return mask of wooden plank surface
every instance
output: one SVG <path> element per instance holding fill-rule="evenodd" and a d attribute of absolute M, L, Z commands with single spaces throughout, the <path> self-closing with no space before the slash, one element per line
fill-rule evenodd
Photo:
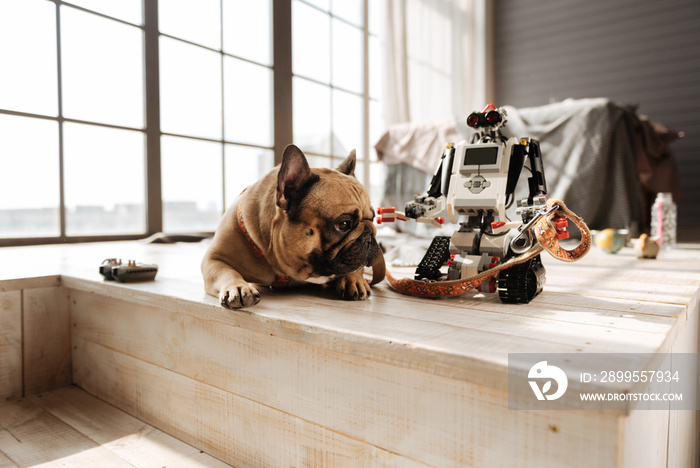
<path fill-rule="evenodd" d="M 6 400 L 22 398 L 22 312 L 21 291 L 0 292 L 0 403 Z"/>
<path fill-rule="evenodd" d="M 84 391 L 71 386 L 40 394 L 29 398 L 31 402 L 74 429 L 95 443 L 115 454 L 135 467 L 200 467 L 223 468 L 228 465 L 169 435 L 88 394 Z"/>
<path fill-rule="evenodd" d="M 666 352 L 694 345 L 683 342 L 696 330 L 700 294 L 700 249 L 664 251 L 657 261 L 639 261 L 628 248 L 614 257 L 595 250 L 579 263 L 566 264 L 543 257 L 548 270 L 546 290 L 529 305 L 503 305 L 495 296 L 470 293 L 458 298 L 437 301 L 403 296 L 381 283 L 368 302 L 340 302 L 332 292 L 316 287 L 287 290 L 263 290 L 263 302 L 249 309 L 229 312 L 203 292 L 198 266 L 204 246 L 148 246 L 136 243 L 106 244 L 41 250 L 62 275 L 59 283 L 71 293 L 74 343 L 87 343 L 90 353 L 77 351 L 76 375 L 105 395 L 121 395 L 120 404 L 138 404 L 144 389 L 138 382 L 156 379 L 161 389 L 184 385 L 186 392 L 164 403 L 172 411 L 157 410 L 158 398 L 147 388 L 143 413 L 171 423 L 186 435 L 193 434 L 215 446 L 221 442 L 213 428 L 194 420 L 180 424 L 171 417 L 183 406 L 205 394 L 205 403 L 224 394 L 234 402 L 227 411 L 239 410 L 253 419 L 263 414 L 280 429 L 281 438 L 306 437 L 306 447 L 318 448 L 325 430 L 344 438 L 339 453 L 372 453 L 372 460 L 400 453 L 410 461 L 436 466 L 485 463 L 491 466 L 568 466 L 571 452 L 596 466 L 631 466 L 626 460 L 668 460 L 670 467 L 698 457 L 690 441 L 697 440 L 697 416 L 676 414 L 668 418 L 643 414 L 618 420 L 615 412 L 508 412 L 504 383 L 508 352 Z M 160 264 L 157 281 L 125 285 L 102 281 L 96 271 L 96 257 L 121 256 Z M 15 280 L 3 267 L 18 251 L 0 251 L 0 288 Z M 130 368 L 126 381 L 101 376 L 112 366 Z M 515 450 L 507 452 L 492 442 L 505 434 Z M 282 460 L 319 459 L 289 451 L 280 455 Z M 440 403 L 435 406 L 414 399 L 427 392 Z M 383 453 L 347 448 L 348 444 L 366 444 Z M 248 464 L 256 462 L 254 450 L 243 457 Z M 667 450 L 659 449 L 663 433 L 668 435 Z M 584 455 L 598 453 L 593 462 Z"/>
<path fill-rule="evenodd" d="M 699 460 L 700 418 L 698 411 L 688 410 L 665 411 L 658 410 L 654 411 L 633 411 L 630 416 L 621 420 L 620 443 L 620 467 L 635 468 L 641 466 L 658 466 L 678 468 L 695 466 Z M 668 353 L 698 353 L 700 321 L 696 302 L 686 320 L 680 320 L 682 329 L 678 330 L 677 339 L 673 341 Z M 697 369 L 690 369 L 684 373 L 682 368 L 681 374 L 697 379 Z M 685 391 L 682 398 L 697 401 L 698 395 Z M 697 387 L 693 390 L 698 391 Z"/>
<path fill-rule="evenodd" d="M 24 380 L 24 395 L 27 396 L 71 384 L 70 315 L 68 304 L 68 294 L 65 289 L 56 287 L 23 290 L 23 344 Z"/>
<path fill-rule="evenodd" d="M 67 288 L 93 292 L 103 296 L 166 307 L 172 310 L 231 323 L 263 333 L 272 333 L 289 339 L 428 371 L 431 367 L 442 376 L 476 359 L 498 364 L 502 369 L 506 352 L 594 352 L 611 351 L 648 352 L 668 350 L 687 315 L 690 305 L 697 304 L 696 276 L 700 273 L 700 250 L 664 252 L 657 261 L 640 261 L 629 248 L 614 257 L 595 250 L 580 262 L 568 265 L 543 256 L 549 270 L 546 290 L 529 305 L 504 305 L 493 295 L 466 294 L 462 297 L 438 301 L 407 297 L 394 292 L 384 283 L 374 289 L 374 296 L 367 302 L 347 302 L 338 300 L 332 292 L 317 287 L 281 291 L 263 290 L 263 303 L 248 310 L 230 311 L 218 307 L 215 299 L 204 294 L 199 276 L 199 260 L 204 251 L 205 245 L 152 245 L 131 242 L 65 246 L 48 263 L 58 265 L 65 273 L 62 282 Z M 106 253 L 157 262 L 161 268 L 156 281 L 125 285 L 102 281 L 95 266 Z M 597 281 L 595 291 L 576 287 L 576 281 Z M 681 265 L 688 278 L 673 272 L 672 265 Z M 638 292 L 646 294 L 648 300 L 629 299 Z M 605 276 L 617 276 L 617 283 L 606 281 Z M 46 258 L 52 250 L 45 249 L 41 251 Z M 669 290 L 676 297 L 668 303 Z M 467 357 L 461 366 L 454 361 Z"/>
<path fill-rule="evenodd" d="M 632 302 L 643 301 L 662 304 L 696 305 L 699 297 L 700 283 L 700 251 L 695 245 L 694 248 L 666 250 L 660 252 L 657 260 L 638 259 L 631 248 L 625 248 L 617 254 L 611 255 L 595 249 L 581 260 L 572 264 L 556 261 L 548 255 L 541 256 L 548 272 L 546 290 L 562 292 L 575 295 L 624 299 Z"/>
<path fill-rule="evenodd" d="M 108 467 L 155 468 L 166 467 L 197 468 L 201 467 L 224 468 L 228 465 L 136 419 L 122 411 L 89 395 L 76 387 L 65 387 L 60 389 L 0 405 L 0 468 L 41 466 L 46 467 Z"/>
<path fill-rule="evenodd" d="M 673 441 L 669 447 L 669 458 L 668 467 L 679 468 L 700 464 L 700 411 L 685 410 L 687 411 L 671 411 L 668 419 L 669 435 L 669 440 Z M 686 333 L 681 334 L 675 342 L 671 351 L 675 353 L 697 353 L 700 349 L 700 316 L 697 312 L 691 316 L 686 325 L 688 329 Z M 686 370 L 685 374 L 695 375 L 696 381 L 700 384 L 699 368 Z M 700 388 L 695 387 L 696 395 L 684 395 L 684 398 L 694 399 L 700 403 Z"/>
<path fill-rule="evenodd" d="M 507 386 L 506 368 L 509 352 L 576 352 L 583 349 L 593 353 L 613 349 L 617 352 L 631 352 L 635 343 L 625 344 L 623 348 L 614 348 L 607 342 L 610 328 L 591 327 L 590 336 L 582 338 L 565 337 L 555 342 L 533 339 L 532 329 L 499 317 L 495 319 L 472 313 L 482 328 L 438 325 L 404 318 L 388 317 L 381 314 L 365 313 L 349 308 L 347 314 L 348 327 L 358 328 L 356 321 L 367 323 L 363 327 L 368 335 L 378 328 L 394 330 L 383 338 L 382 346 L 368 351 L 365 335 L 350 337 L 339 328 L 314 334 L 306 333 L 304 344 L 386 363 L 505 390 Z M 296 323 L 308 323 L 311 328 L 314 319 L 309 314 L 320 317 L 325 309 L 323 302 L 282 311 L 289 321 L 272 328 L 250 331 L 250 327 L 216 317 L 197 317 L 151 305 L 135 304 L 128 305 L 94 294 L 72 290 L 71 301 L 74 326 L 72 333 L 168 368 L 199 360 L 198 369 L 224 368 L 229 364 L 221 361 L 210 362 L 211 349 L 219 349 L 220 356 L 248 354 L 249 341 L 254 340 L 256 348 L 266 348 L 281 340 L 297 341 L 304 331 Z M 632 361 L 618 365 L 637 369 L 646 366 L 645 362 Z M 660 343 L 664 336 L 642 333 L 647 340 Z M 363 344 L 361 354 L 348 341 L 351 337 Z M 551 327 L 556 331 L 560 324 L 544 321 L 542 328 Z M 179 345 L 187 342 L 195 344 L 191 349 Z M 436 335 L 427 337 L 428 326 Z M 326 343 L 337 336 L 336 343 Z"/>
<path fill-rule="evenodd" d="M 13 291 L 18 291 L 24 289 L 59 287 L 61 284 L 61 280 L 60 275 L 55 273 L 51 275 L 31 277 L 20 275 L 12 278 L 12 273 L 13 269 L 4 268 L 4 270 L 0 264 L 0 273 L 5 272 L 4 278 L 0 277 L 0 292 Z M 0 258 L 3 256 L 0 250 Z M 27 270 L 27 274 L 30 275 L 29 270 Z"/>
<path fill-rule="evenodd" d="M 658 314 L 635 311 L 635 305 L 622 305 L 616 300 L 607 305 L 599 298 L 592 302 L 593 306 L 586 310 L 586 303 L 560 306 L 548 304 L 545 309 L 536 303 L 509 308 L 490 299 L 447 301 L 428 301 L 418 298 L 412 298 L 389 291 L 378 287 L 372 300 L 359 303 L 339 301 L 330 292 L 319 289 L 283 292 L 263 290 L 263 303 L 247 311 L 228 311 L 214 305 L 210 308 L 199 309 L 168 296 L 153 296 L 133 288 L 122 288 L 130 293 L 126 299 L 204 318 L 327 348 L 456 377 L 462 372 L 468 372 L 475 359 L 485 360 L 485 366 L 496 363 L 500 369 L 498 379 L 502 380 L 507 352 L 653 352 L 661 349 L 676 323 L 677 315 L 682 315 L 686 309 L 681 306 L 665 306 Z M 111 286 L 104 284 L 89 284 L 65 278 L 64 283 L 72 289 L 84 289 L 109 298 Z M 182 285 L 179 294 L 186 293 L 186 285 Z"/>
<path fill-rule="evenodd" d="M 0 449 L 0 468 L 18 468 L 18 465 L 17 465 L 4 455 Z"/>
<path fill-rule="evenodd" d="M 144 421 L 148 422 L 185 441 L 194 444 L 211 454 L 236 466 L 248 467 L 269 466 L 426 466 L 413 460 L 357 440 L 284 412 L 269 407 L 168 370 L 125 355 L 88 341 L 76 339 L 75 369 L 76 380 L 83 388 L 115 404 Z M 275 391 L 286 392 L 283 386 Z"/>
<path fill-rule="evenodd" d="M 601 431 L 614 431 L 617 426 L 616 413 L 574 412 L 558 411 L 546 412 L 508 411 L 506 392 L 402 368 L 272 336 L 156 308 L 108 306 L 93 295 L 74 293 L 74 344 L 83 338 L 137 359 L 158 369 L 166 369 L 230 393 L 363 441 L 435 466 L 449 466 L 457 460 L 500 460 L 495 466 L 515 466 L 525 452 L 535 463 L 545 463 L 544 452 L 527 448 L 538 446 L 539 441 L 559 447 L 546 453 L 562 462 L 571 445 L 590 447 L 596 444 L 590 437 Z M 75 349 L 75 381 L 106 399 L 114 398 L 113 373 L 119 373 L 125 359 L 111 360 L 84 366 L 84 359 L 93 359 L 97 352 L 93 347 Z M 498 453 L 499 441 L 504 437 L 523 438 L 528 442 L 517 451 L 518 456 Z M 116 380 L 141 390 L 143 377 L 119 375 Z M 614 458 L 614 445 L 600 448 L 600 467 Z M 127 396 L 117 396 L 120 405 L 141 397 L 132 389 Z M 551 425 L 568 428 L 564 434 L 550 432 Z M 160 387 L 172 388 L 176 385 L 160 383 Z M 169 417 L 167 411 L 157 417 Z M 517 432 L 528 426 L 522 435 Z"/>
<path fill-rule="evenodd" d="M 68 425 L 48 413 L 33 403 L 25 399 L 4 403 L 0 407 L 0 450 L 8 459 L 21 468 L 36 466 L 57 466 L 81 468 L 88 467 L 132 467 L 132 465 L 90 440 Z"/>
<path fill-rule="evenodd" d="M 621 429 L 618 435 L 619 453 L 618 468 L 659 467 L 668 467 L 669 451 L 672 445 L 669 439 L 669 411 L 653 410 L 646 411 L 635 411 L 629 417 L 621 419 L 620 424 Z"/>

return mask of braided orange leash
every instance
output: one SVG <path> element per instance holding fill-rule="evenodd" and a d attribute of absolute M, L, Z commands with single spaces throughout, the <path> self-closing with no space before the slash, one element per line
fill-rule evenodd
<path fill-rule="evenodd" d="M 397 279 L 392 276 L 389 271 L 386 271 L 387 280 L 392 287 L 402 293 L 416 296 L 433 297 L 456 296 L 476 288 L 502 270 L 527 261 L 540 254 L 543 250 L 559 260 L 570 262 L 578 260 L 587 254 L 592 244 L 592 237 L 590 231 L 583 220 L 570 210 L 566 206 L 561 200 L 550 199 L 547 204 L 548 210 L 555 206 L 559 207 L 536 222 L 534 228 L 535 235 L 538 243 L 526 252 L 482 273 L 465 279 L 445 281 L 422 281 L 405 278 Z M 578 246 L 572 250 L 567 250 L 560 246 L 556 228 L 553 221 L 555 217 L 565 217 L 576 225 L 580 231 L 582 237 Z"/>

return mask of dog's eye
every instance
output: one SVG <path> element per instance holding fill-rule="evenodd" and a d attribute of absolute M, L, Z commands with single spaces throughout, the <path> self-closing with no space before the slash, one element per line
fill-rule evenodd
<path fill-rule="evenodd" d="M 342 220 L 344 221 L 339 221 L 335 226 L 338 231 L 343 232 L 347 232 L 351 230 L 352 226 L 352 222 L 348 220 Z"/>

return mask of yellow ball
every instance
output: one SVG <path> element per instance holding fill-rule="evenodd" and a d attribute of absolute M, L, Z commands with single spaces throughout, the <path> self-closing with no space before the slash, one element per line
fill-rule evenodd
<path fill-rule="evenodd" d="M 619 234 L 616 230 L 612 229 L 605 229 L 596 234 L 596 246 L 602 249 L 608 253 L 613 254 L 617 253 L 624 245 L 624 240 L 623 236 Z"/>

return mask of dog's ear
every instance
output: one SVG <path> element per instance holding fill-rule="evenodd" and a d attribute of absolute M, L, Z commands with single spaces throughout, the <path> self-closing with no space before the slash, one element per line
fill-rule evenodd
<path fill-rule="evenodd" d="M 291 143 L 285 148 L 281 165 L 278 175 L 276 203 L 281 208 L 288 211 L 293 204 L 298 204 L 304 196 L 309 185 L 319 178 L 312 173 L 306 158 L 300 149 Z"/>
<path fill-rule="evenodd" d="M 344 161 L 338 166 L 336 170 L 342 173 L 347 175 L 354 176 L 354 172 L 356 165 L 356 151 L 357 150 L 353 149 Z"/>

